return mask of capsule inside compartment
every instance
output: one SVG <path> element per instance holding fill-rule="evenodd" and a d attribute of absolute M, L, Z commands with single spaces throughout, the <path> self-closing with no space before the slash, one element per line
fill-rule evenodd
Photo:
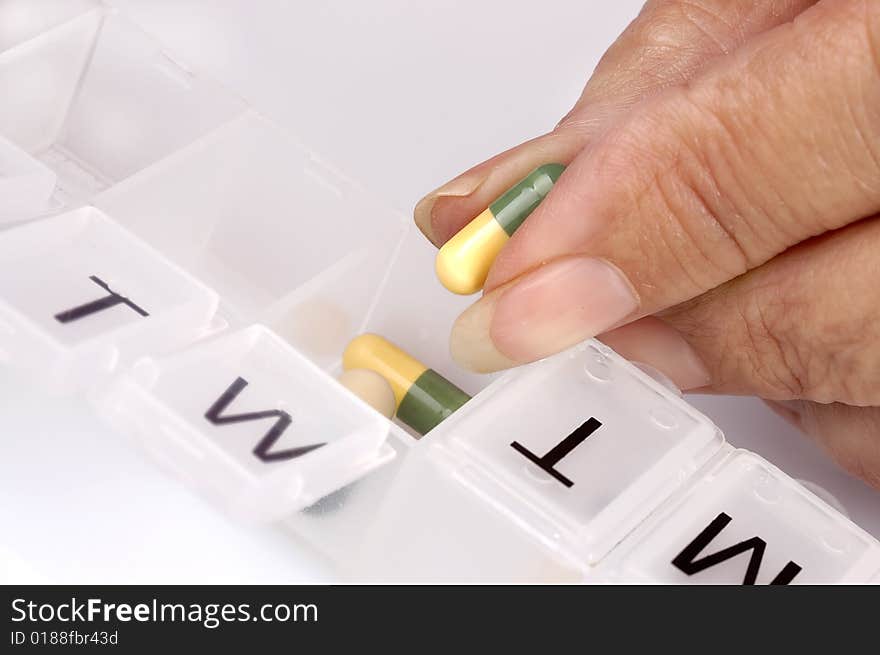
<path fill-rule="evenodd" d="M 470 396 L 435 371 L 429 368 L 398 347 L 382 337 L 374 334 L 363 334 L 351 340 L 343 355 L 343 368 L 347 371 L 357 369 L 366 369 L 374 371 L 384 377 L 390 384 L 395 396 L 397 418 L 421 435 L 426 434 L 468 401 Z"/>

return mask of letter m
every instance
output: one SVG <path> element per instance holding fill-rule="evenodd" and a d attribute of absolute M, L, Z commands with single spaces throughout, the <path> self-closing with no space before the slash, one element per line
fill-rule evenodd
<path fill-rule="evenodd" d="M 701 554 L 732 520 L 730 516 L 722 512 L 692 541 L 672 560 L 672 564 L 688 576 L 693 575 L 747 552 L 751 552 L 742 585 L 755 585 L 766 547 L 766 541 L 756 536 L 698 559 Z M 803 568 L 790 560 L 773 579 L 770 585 L 788 585 Z"/>
<path fill-rule="evenodd" d="M 271 418 L 276 419 L 273 425 L 264 435 L 254 448 L 253 453 L 257 458 L 266 463 L 295 459 L 325 445 L 325 443 L 319 443 L 277 451 L 272 451 L 273 446 L 292 423 L 292 416 L 283 410 L 269 410 L 236 414 L 223 414 L 249 384 L 245 379 L 238 377 L 205 413 L 205 418 L 214 425 L 221 425 L 255 421 Z"/>

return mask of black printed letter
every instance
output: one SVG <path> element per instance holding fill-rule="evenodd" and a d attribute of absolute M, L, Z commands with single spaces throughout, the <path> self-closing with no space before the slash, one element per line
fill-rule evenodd
<path fill-rule="evenodd" d="M 755 585 L 766 547 L 766 542 L 758 537 L 753 537 L 698 560 L 698 556 L 725 527 L 733 519 L 723 511 L 689 544 L 672 560 L 672 564 L 686 574 L 690 576 L 748 551 L 752 552 L 742 585 Z M 803 568 L 790 560 L 769 584 L 774 585 L 788 585 Z"/>
<path fill-rule="evenodd" d="M 108 296 L 71 309 L 67 310 L 55 315 L 55 319 L 61 323 L 66 324 L 86 317 L 90 315 L 110 308 L 120 304 L 124 304 L 142 316 L 146 317 L 150 315 L 143 309 L 127 298 L 120 295 L 111 290 L 109 285 L 96 276 L 90 276 L 90 280 L 108 292 Z"/>
<path fill-rule="evenodd" d="M 596 419 L 591 417 L 578 428 L 543 456 L 536 455 L 517 442 L 510 443 L 514 449 L 567 487 L 571 487 L 575 484 L 553 467 L 585 440 L 603 424 Z"/>
<path fill-rule="evenodd" d="M 298 447 L 276 452 L 269 451 L 293 421 L 287 412 L 280 410 L 270 410 L 223 416 L 221 415 L 238 396 L 249 383 L 239 376 L 208 410 L 204 417 L 213 424 L 218 425 L 252 421 L 267 418 L 277 418 L 276 422 L 264 436 L 253 450 L 253 454 L 263 462 L 283 461 L 297 458 L 327 444 L 321 443 Z"/>

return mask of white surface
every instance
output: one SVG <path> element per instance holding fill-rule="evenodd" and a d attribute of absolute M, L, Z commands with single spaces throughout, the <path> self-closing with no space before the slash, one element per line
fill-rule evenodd
<path fill-rule="evenodd" d="M 568 110 L 601 53 L 637 11 L 640 1 L 624 0 L 614 3 L 553 0 L 512 12 L 510 2 L 411 2 L 404 0 L 305 3 L 276 0 L 117 0 L 139 23 L 164 40 L 180 59 L 221 79 L 272 118 L 295 132 L 345 173 L 367 185 L 406 212 L 424 192 L 472 164 L 551 127 Z M 325 571 L 305 550 L 277 532 L 234 525 L 169 478 L 99 423 L 79 402 L 48 399 L 5 373 L 0 376 L 3 445 L 0 460 L 0 533 L 2 541 L 0 576 L 33 581 L 115 583 L 152 582 L 308 582 L 328 579 Z M 815 447 L 752 399 L 698 398 L 694 403 L 720 425 L 732 443 L 758 452 L 792 476 L 817 482 L 838 497 L 858 524 L 880 537 L 880 495 L 838 470 Z M 420 243 L 421 255 L 430 268 L 431 247 Z"/>

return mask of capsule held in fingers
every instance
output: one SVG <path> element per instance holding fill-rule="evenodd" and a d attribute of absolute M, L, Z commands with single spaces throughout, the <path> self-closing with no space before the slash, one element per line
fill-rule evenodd
<path fill-rule="evenodd" d="M 463 295 L 474 294 L 482 288 L 492 264 L 500 251 L 507 241 L 552 189 L 565 167 L 560 164 L 546 164 L 536 169 L 506 192 L 442 246 L 437 255 L 435 266 L 437 275 L 443 285 L 452 292 Z"/>

